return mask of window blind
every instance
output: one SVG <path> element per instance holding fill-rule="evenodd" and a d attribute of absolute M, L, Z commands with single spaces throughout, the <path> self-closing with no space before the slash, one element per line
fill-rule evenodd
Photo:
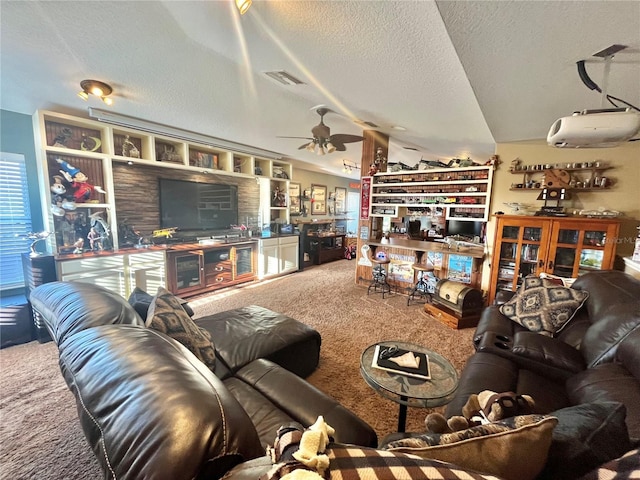
<path fill-rule="evenodd" d="M 29 251 L 31 240 L 26 237 L 32 230 L 25 160 L 24 156 L 20 154 L 0 153 L 0 291 L 24 286 L 24 282 L 21 255 Z"/>

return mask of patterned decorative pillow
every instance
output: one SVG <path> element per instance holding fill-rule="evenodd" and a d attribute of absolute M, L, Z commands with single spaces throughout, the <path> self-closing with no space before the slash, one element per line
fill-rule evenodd
<path fill-rule="evenodd" d="M 533 480 L 541 471 L 546 463 L 551 443 L 553 430 L 558 421 L 555 417 L 533 414 L 514 417 L 448 434 L 424 434 L 390 442 L 384 448 L 390 451 L 416 455 L 425 458 L 448 462 L 481 472 L 495 475 L 508 480 Z"/>
<path fill-rule="evenodd" d="M 450 480 L 501 480 L 497 476 L 481 473 L 460 465 L 458 461 L 451 463 L 429 458 L 423 458 L 398 452 L 341 444 L 330 444 L 326 451 L 329 461 L 329 480 L 352 480 L 356 479 L 377 480 L 404 480 L 427 479 Z"/>
<path fill-rule="evenodd" d="M 208 331 L 196 325 L 191 318 L 181 306 L 181 300 L 166 289 L 160 287 L 157 294 L 152 301 L 147 312 L 146 326 L 161 332 L 175 339 L 189 349 L 193 354 L 213 371 L 215 367 L 216 358 L 214 346 Z"/>
<path fill-rule="evenodd" d="M 574 289 L 559 285 L 551 281 L 534 276 L 526 276 L 517 293 L 507 302 L 500 306 L 500 311 L 507 317 L 531 331 L 549 336 L 553 336 L 557 333 L 572 319 L 576 312 L 584 303 L 588 297 L 588 292 Z"/>

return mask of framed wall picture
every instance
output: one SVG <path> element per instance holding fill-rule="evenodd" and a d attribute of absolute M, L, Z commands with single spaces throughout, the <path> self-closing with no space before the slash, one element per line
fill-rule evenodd
<path fill-rule="evenodd" d="M 346 213 L 346 203 L 347 189 L 342 187 L 335 187 L 335 215 L 342 215 Z"/>
<path fill-rule="evenodd" d="M 298 183 L 289 182 L 289 191 L 290 213 L 292 215 L 299 215 L 301 212 L 301 185 Z"/>
<path fill-rule="evenodd" d="M 311 184 L 312 195 L 311 199 L 312 205 L 311 211 L 312 215 L 327 215 L 327 187 L 323 185 Z"/>

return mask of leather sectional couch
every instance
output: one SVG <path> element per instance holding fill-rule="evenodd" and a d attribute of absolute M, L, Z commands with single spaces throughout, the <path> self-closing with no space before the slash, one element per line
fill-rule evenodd
<path fill-rule="evenodd" d="M 190 479 L 219 478 L 235 465 L 247 460 L 264 457 L 266 445 L 273 444 L 278 427 L 295 422 L 311 426 L 320 414 L 336 429 L 335 441 L 375 448 L 378 439 L 372 428 L 338 403 L 302 379 L 299 375 L 308 375 L 318 364 L 321 337 L 315 330 L 292 319 L 259 307 L 247 307 L 198 319 L 197 324 L 211 333 L 216 349 L 215 370 L 211 370 L 184 346 L 168 336 L 146 327 L 134 308 L 118 295 L 93 285 L 71 282 L 54 282 L 40 286 L 31 293 L 30 300 L 35 311 L 41 316 L 59 351 L 60 368 L 69 388 L 75 396 L 80 421 L 87 440 L 108 478 L 129 479 L 153 478 Z"/>
<path fill-rule="evenodd" d="M 213 336 L 217 359 L 213 373 L 180 343 L 147 327 L 124 299 L 100 287 L 78 283 L 55 282 L 38 287 L 30 296 L 33 308 L 43 319 L 58 347 L 62 374 L 76 398 L 79 417 L 88 441 L 105 473 L 105 478 L 134 479 L 146 478 L 247 480 L 261 477 L 271 469 L 271 459 L 265 455 L 265 445 L 273 443 L 278 427 L 296 422 L 309 426 L 321 414 L 336 430 L 332 468 L 360 468 L 373 478 L 394 478 L 386 462 L 405 467 L 416 461 L 373 449 L 378 441 L 371 427 L 301 378 L 317 366 L 320 344 L 319 334 L 308 327 L 258 307 L 248 307 L 195 320 Z M 638 444 L 640 404 L 640 282 L 620 272 L 605 272 L 583 275 L 572 287 L 589 291 L 589 298 L 573 320 L 554 338 L 527 331 L 502 315 L 496 305 L 486 308 L 473 339 L 477 350 L 463 370 L 455 399 L 447 406 L 447 416 L 459 414 L 469 395 L 483 390 L 512 391 L 533 395 L 538 413 L 555 413 L 560 420 L 554 431 L 549 460 L 539 479 L 574 478 L 586 473 L 585 479 L 600 478 L 598 470 L 588 471 L 611 458 L 594 455 L 566 458 L 564 449 L 556 452 L 556 431 L 574 433 L 562 423 L 577 416 L 563 407 L 599 405 L 600 410 L 622 404 L 612 416 L 627 440 L 616 445 L 596 444 L 609 452 L 632 448 L 628 435 Z M 421 478 L 486 478 L 478 473 L 433 460 L 427 451 L 423 456 Z M 634 470 L 623 478 L 638 474 L 638 450 L 631 450 L 630 456 L 606 468 Z M 465 442 L 461 442 L 460 462 L 465 459 Z M 376 467 L 388 472 L 381 477 Z M 626 428 L 622 415 L 626 406 Z M 395 439 L 412 434 L 395 434 Z M 583 468 L 569 471 L 575 464 Z"/>

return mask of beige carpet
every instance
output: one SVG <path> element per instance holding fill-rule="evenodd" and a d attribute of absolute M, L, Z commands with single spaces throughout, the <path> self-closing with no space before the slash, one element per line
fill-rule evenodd
<path fill-rule="evenodd" d="M 366 288 L 354 284 L 355 261 L 341 260 L 268 281 L 190 300 L 197 317 L 250 304 L 256 304 L 291 316 L 314 327 L 321 333 L 323 341 L 319 368 L 308 378 L 311 383 L 335 398 L 370 424 L 381 437 L 396 430 L 398 405 L 381 397 L 366 385 L 359 372 L 360 353 L 369 345 L 382 340 L 396 339 L 422 344 L 449 358 L 459 371 L 473 351 L 471 340 L 474 329 L 453 330 L 427 315 L 419 305 L 406 306 L 406 296 L 393 295 L 382 300 L 380 294 L 367 296 Z M 103 476 L 85 441 L 79 425 L 73 397 L 68 391 L 59 371 L 55 344 L 31 343 L 0 350 L 0 478 L 9 480 L 42 478 L 55 479 L 97 479 Z M 428 410 L 409 408 L 407 430 L 423 430 L 422 422 Z"/>

